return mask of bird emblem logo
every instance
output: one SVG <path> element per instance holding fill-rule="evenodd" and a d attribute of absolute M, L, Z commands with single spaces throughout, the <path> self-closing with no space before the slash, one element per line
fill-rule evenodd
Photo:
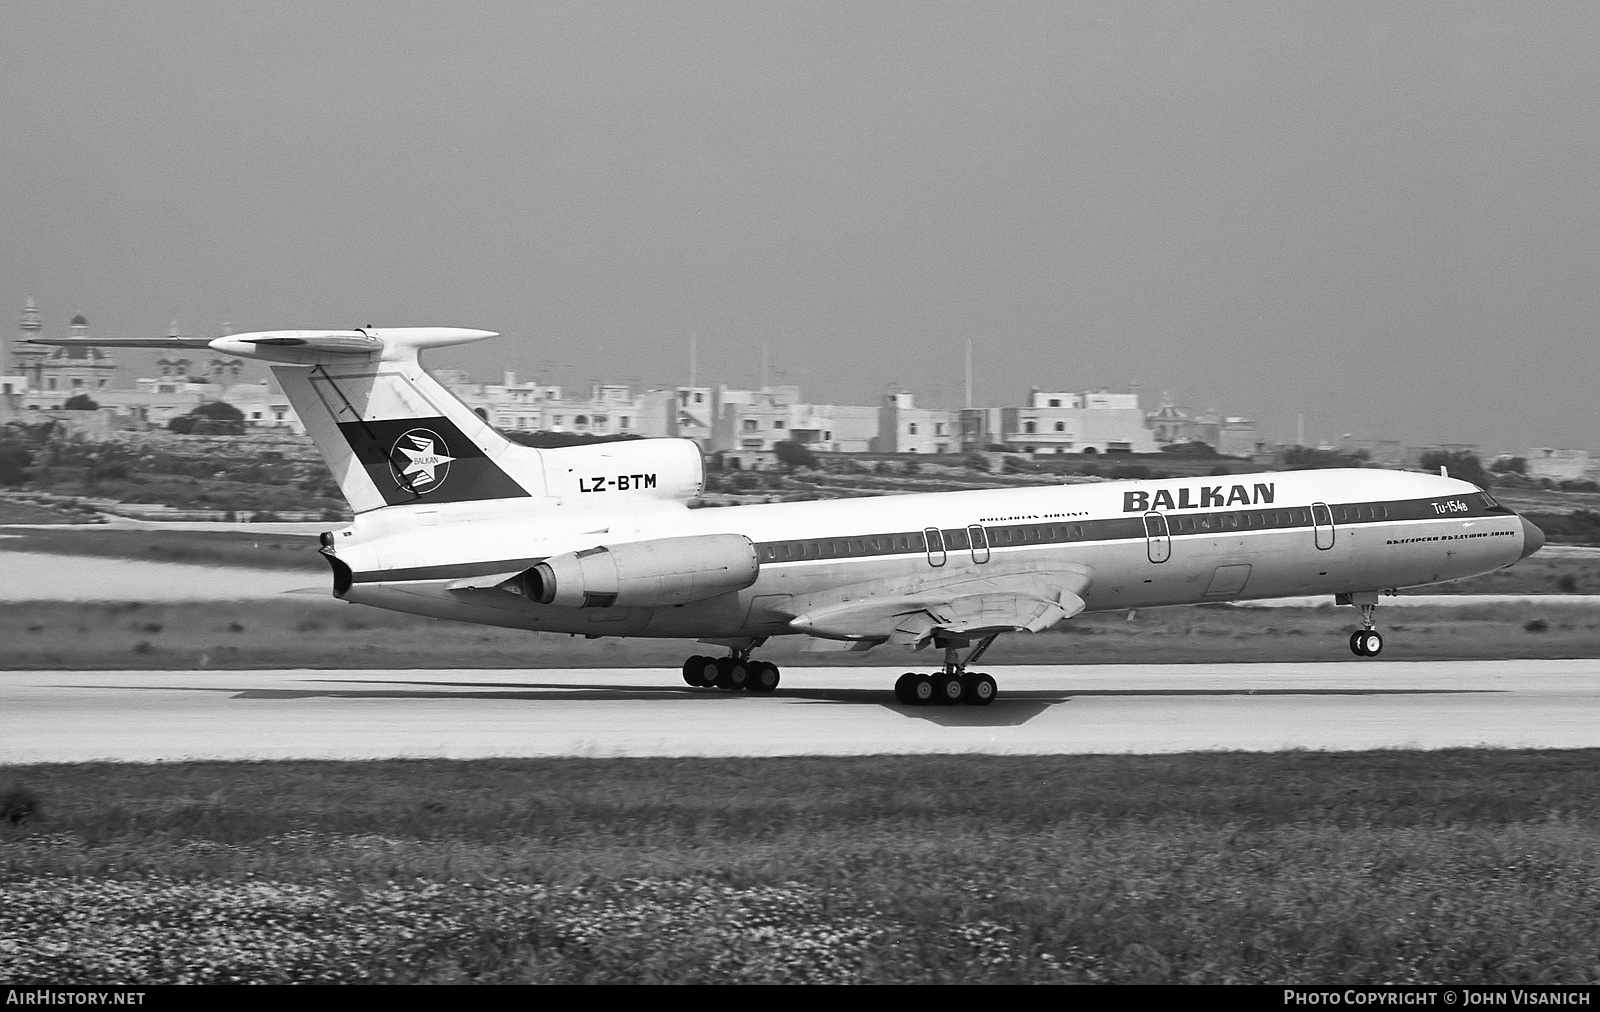
<path fill-rule="evenodd" d="M 397 439 L 389 454 L 390 465 L 396 481 L 401 487 L 419 495 L 434 491 L 443 484 L 449 473 L 451 463 L 458 458 L 449 455 L 449 449 L 442 437 L 431 429 L 417 428 L 406 432 Z"/>

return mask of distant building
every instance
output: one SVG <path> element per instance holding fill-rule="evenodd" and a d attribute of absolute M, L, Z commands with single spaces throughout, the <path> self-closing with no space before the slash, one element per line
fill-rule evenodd
<path fill-rule="evenodd" d="M 159 427 L 205 403 L 215 401 L 228 403 L 242 411 L 249 426 L 305 431 L 274 379 L 250 382 L 244 379 L 245 362 L 234 357 L 216 356 L 187 358 L 175 353 L 156 362 L 157 376 L 136 378 L 132 389 L 116 385 L 119 367 L 110 350 L 89 344 L 89 322 L 81 313 L 71 318 L 68 337 L 84 341 L 53 346 L 31 346 L 20 343 L 42 335 L 43 327 L 35 300 L 30 297 L 25 304 L 19 330 L 19 341 L 9 355 L 20 367 L 17 376 L 0 376 L 0 409 L 14 413 L 63 411 L 73 397 L 83 393 L 107 415 L 99 424 L 105 431 Z M 176 322 L 170 334 L 177 336 Z"/>
<path fill-rule="evenodd" d="M 1580 480 L 1587 477 L 1591 464 L 1590 454 L 1587 450 L 1535 447 L 1527 450 L 1524 455 L 1527 475 L 1534 478 L 1547 478 L 1553 481 Z"/>
<path fill-rule="evenodd" d="M 40 365 L 50 353 L 50 348 L 24 343 L 42 335 L 42 319 L 35 300 L 31 295 L 26 301 L 20 323 L 18 340 L 11 352 L 9 363 L 0 363 L 0 372 L 12 377 L 20 376 L 24 382 L 14 391 L 21 394 L 22 390 L 43 387 Z"/>
<path fill-rule="evenodd" d="M 704 451 L 712 449 L 717 417 L 714 393 L 710 387 L 680 386 L 650 393 L 663 395 L 660 409 L 666 418 L 666 435 L 694 439 Z"/>
<path fill-rule="evenodd" d="M 961 448 L 956 416 L 948 410 L 916 408 L 913 394 L 907 392 L 885 394 L 884 404 L 878 409 L 877 437 L 869 444 L 872 452 L 936 454 L 948 453 Z"/>
<path fill-rule="evenodd" d="M 717 411 L 711 447 L 715 451 L 770 452 L 777 443 L 788 441 L 800 443 L 814 450 L 838 452 L 863 452 L 869 449 L 880 428 L 878 409 L 862 406 L 815 404 L 802 401 L 799 386 L 783 385 L 753 390 L 719 387 L 716 406 Z"/>
<path fill-rule="evenodd" d="M 1158 446 L 1190 442 L 1204 443 L 1223 455 L 1249 457 L 1265 448 L 1253 419 L 1237 416 L 1224 416 L 1214 413 L 1197 413 L 1175 404 L 1170 394 L 1164 394 L 1162 405 L 1146 417 L 1153 437 Z"/>
<path fill-rule="evenodd" d="M 1386 439 L 1355 439 L 1347 436 L 1337 447 L 1337 451 L 1347 455 L 1358 456 L 1364 454 L 1369 464 L 1394 468 L 1406 466 L 1407 450 L 1400 440 Z"/>
<path fill-rule="evenodd" d="M 1030 392 L 1028 405 L 1002 409 L 1000 441 L 1008 450 L 1034 455 L 1047 455 L 1071 453 L 1154 453 L 1159 448 L 1135 393 L 1118 394 L 1101 391 L 1076 393 L 1034 390 Z"/>
<path fill-rule="evenodd" d="M 665 436 L 668 423 L 662 411 L 651 412 L 651 404 L 646 398 L 634 395 L 629 385 L 595 384 L 587 398 L 568 398 L 560 386 L 535 383 L 518 383 L 515 372 L 506 372 L 501 384 L 479 384 L 459 370 L 436 370 L 434 375 L 461 400 L 497 429 L 514 432 L 558 432 L 605 437 L 628 435 Z"/>

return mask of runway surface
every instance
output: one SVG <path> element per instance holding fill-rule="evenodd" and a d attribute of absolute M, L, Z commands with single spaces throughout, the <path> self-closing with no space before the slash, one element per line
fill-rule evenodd
<path fill-rule="evenodd" d="M 1600 748 L 1600 660 L 1559 661 L 1397 662 L 1230 665 L 1116 665 L 991 668 L 1002 692 L 992 707 L 905 707 L 894 702 L 890 686 L 901 669 L 788 668 L 777 693 L 767 696 L 687 688 L 674 672 L 633 669 L 548 670 L 0 672 L 0 763 L 222 759 L 546 756 L 740 756 L 950 753 L 1043 754 L 1249 750 L 1486 747 Z"/>

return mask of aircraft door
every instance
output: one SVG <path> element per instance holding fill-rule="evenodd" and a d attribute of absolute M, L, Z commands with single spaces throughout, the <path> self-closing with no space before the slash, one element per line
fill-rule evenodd
<path fill-rule="evenodd" d="M 1149 512 L 1144 515 L 1144 524 L 1147 537 L 1147 549 L 1149 560 L 1153 563 L 1164 563 L 1171 555 L 1171 542 L 1169 529 L 1165 516 L 1158 512 Z"/>
<path fill-rule="evenodd" d="M 984 528 L 979 525 L 972 525 L 967 528 L 973 562 L 979 564 L 987 563 L 990 559 L 990 549 Z"/>
<path fill-rule="evenodd" d="M 1335 532 L 1330 509 L 1327 504 L 1319 502 L 1313 504 L 1311 508 L 1314 530 L 1315 545 L 1318 550 L 1329 550 L 1334 546 Z"/>
<path fill-rule="evenodd" d="M 929 565 L 933 567 L 940 567 L 946 564 L 947 556 L 942 530 L 930 527 L 924 531 L 926 549 Z"/>

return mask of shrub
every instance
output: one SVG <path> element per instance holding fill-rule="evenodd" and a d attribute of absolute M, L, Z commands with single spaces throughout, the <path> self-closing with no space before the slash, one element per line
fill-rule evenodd
<path fill-rule="evenodd" d="M 245 431 L 245 423 L 241 420 L 223 420 L 201 417 L 193 422 L 191 433 L 198 435 L 242 435 Z"/>
<path fill-rule="evenodd" d="M 35 794 L 26 788 L 13 788 L 0 795 L 0 818 L 14 825 L 19 824 L 25 820 L 38 817 L 41 812 L 40 802 Z"/>
<path fill-rule="evenodd" d="M 1359 467 L 1363 466 L 1363 459 L 1352 455 L 1343 454 L 1333 451 L 1297 446 L 1284 448 L 1280 456 L 1281 463 L 1288 469 L 1309 469 Z"/>
<path fill-rule="evenodd" d="M 68 399 L 62 406 L 64 410 L 85 411 L 93 411 L 99 408 L 99 404 L 86 393 L 79 393 Z"/>
<path fill-rule="evenodd" d="M 222 401 L 211 401 L 200 404 L 190 412 L 192 416 L 226 422 L 232 421 L 243 422 L 245 417 L 242 411 L 232 405 Z"/>
<path fill-rule="evenodd" d="M 22 446 L 8 445 L 0 447 L 0 485 L 18 485 L 27 481 L 27 469 L 33 462 L 33 454 Z"/>
<path fill-rule="evenodd" d="M 1424 470 L 1437 471 L 1441 466 L 1446 469 L 1450 477 L 1465 480 L 1484 488 L 1488 483 L 1488 477 L 1478 457 L 1468 451 L 1432 451 L 1422 455 L 1420 465 Z"/>
<path fill-rule="evenodd" d="M 803 444 L 790 440 L 776 442 L 773 448 L 778 462 L 788 468 L 807 468 L 814 469 L 818 467 L 818 461 L 814 453 Z"/>
<path fill-rule="evenodd" d="M 1208 444 L 1198 441 L 1190 441 L 1164 445 L 1160 447 L 1161 452 L 1179 456 L 1210 458 L 1219 456 L 1215 449 Z"/>

